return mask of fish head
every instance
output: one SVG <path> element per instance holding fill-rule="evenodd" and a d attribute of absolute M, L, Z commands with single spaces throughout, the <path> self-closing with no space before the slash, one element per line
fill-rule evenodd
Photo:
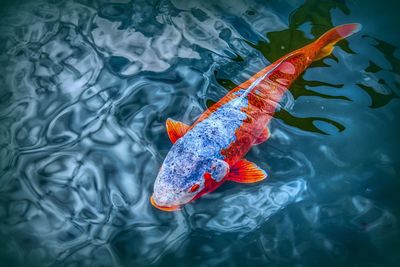
<path fill-rule="evenodd" d="M 209 175 L 215 182 L 221 182 L 229 171 L 229 165 L 224 161 L 214 156 L 198 153 L 194 150 L 187 151 L 179 149 L 179 143 L 176 143 L 167 155 L 154 183 L 154 191 L 150 200 L 152 205 L 159 209 L 166 211 L 171 211 L 179 209 L 183 205 L 188 203 L 195 199 L 200 194 L 207 190 L 207 183 L 206 179 Z"/>

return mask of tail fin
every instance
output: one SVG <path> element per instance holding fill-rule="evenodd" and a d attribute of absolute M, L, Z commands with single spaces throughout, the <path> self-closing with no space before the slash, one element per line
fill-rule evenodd
<path fill-rule="evenodd" d="M 322 58 L 327 56 L 332 53 L 334 46 L 337 42 L 361 30 L 362 25 L 357 23 L 354 23 L 350 24 L 346 24 L 338 26 L 330 30 L 324 34 L 318 39 L 314 43 L 319 47 L 320 47 L 319 51 L 315 57 L 314 60 L 318 60 Z"/>

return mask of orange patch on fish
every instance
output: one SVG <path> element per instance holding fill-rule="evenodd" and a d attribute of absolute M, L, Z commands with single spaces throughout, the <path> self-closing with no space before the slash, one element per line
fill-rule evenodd
<path fill-rule="evenodd" d="M 292 63 L 288 62 L 282 62 L 280 66 L 279 67 L 279 71 L 285 74 L 289 74 L 292 75 L 296 73 L 296 69 L 294 65 Z"/>
<path fill-rule="evenodd" d="M 150 200 L 151 204 L 155 207 L 161 210 L 166 211 L 173 211 L 181 209 L 179 205 L 170 206 L 170 207 L 165 206 L 161 206 L 157 204 L 154 200 L 152 196 L 151 195 Z"/>

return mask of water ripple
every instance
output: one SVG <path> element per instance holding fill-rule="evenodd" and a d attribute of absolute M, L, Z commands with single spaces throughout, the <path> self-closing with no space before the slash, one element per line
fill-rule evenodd
<path fill-rule="evenodd" d="M 398 46 L 392 45 L 393 36 L 383 36 L 368 26 L 362 34 L 341 43 L 330 57 L 312 65 L 285 96 L 276 117 L 270 125 L 271 137 L 268 142 L 254 147 L 246 157 L 268 172 L 269 178 L 260 184 L 246 185 L 227 182 L 216 191 L 174 213 L 159 212 L 148 203 L 156 174 L 171 145 L 165 132 L 165 120 L 171 118 L 190 124 L 209 106 L 260 69 L 284 54 L 307 43 L 332 26 L 350 20 L 366 23 L 371 19 L 358 14 L 363 7 L 340 1 L 280 1 L 267 4 L 257 0 L 214 1 L 210 2 L 172 0 L 152 1 L 52 1 L 40 0 L 14 4 L 0 10 L 0 238 L 8 241 L 0 244 L 0 261 L 5 254 L 8 266 L 188 266 L 261 266 L 308 266 L 328 262 L 332 265 L 375 266 L 395 263 L 399 237 L 397 142 L 399 71 Z M 380 29 L 387 28 L 384 18 L 375 20 Z"/>

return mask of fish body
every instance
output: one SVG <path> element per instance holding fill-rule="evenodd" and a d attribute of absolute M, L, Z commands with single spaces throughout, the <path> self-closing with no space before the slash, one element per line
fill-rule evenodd
<path fill-rule="evenodd" d="M 174 144 L 165 159 L 154 184 L 154 192 L 150 200 L 154 207 L 167 211 L 176 210 L 181 206 L 194 200 L 214 190 L 227 180 L 243 183 L 257 182 L 266 179 L 267 173 L 254 164 L 244 159 L 244 157 L 251 147 L 266 141 L 269 136 L 268 125 L 283 96 L 293 82 L 312 62 L 328 55 L 332 52 L 334 44 L 360 29 L 360 24 L 346 24 L 332 29 L 312 43 L 290 53 L 284 56 L 257 73 L 248 80 L 232 90 L 219 101 L 205 111 L 191 126 L 169 119 L 167 121 L 167 132 L 170 139 Z"/>

